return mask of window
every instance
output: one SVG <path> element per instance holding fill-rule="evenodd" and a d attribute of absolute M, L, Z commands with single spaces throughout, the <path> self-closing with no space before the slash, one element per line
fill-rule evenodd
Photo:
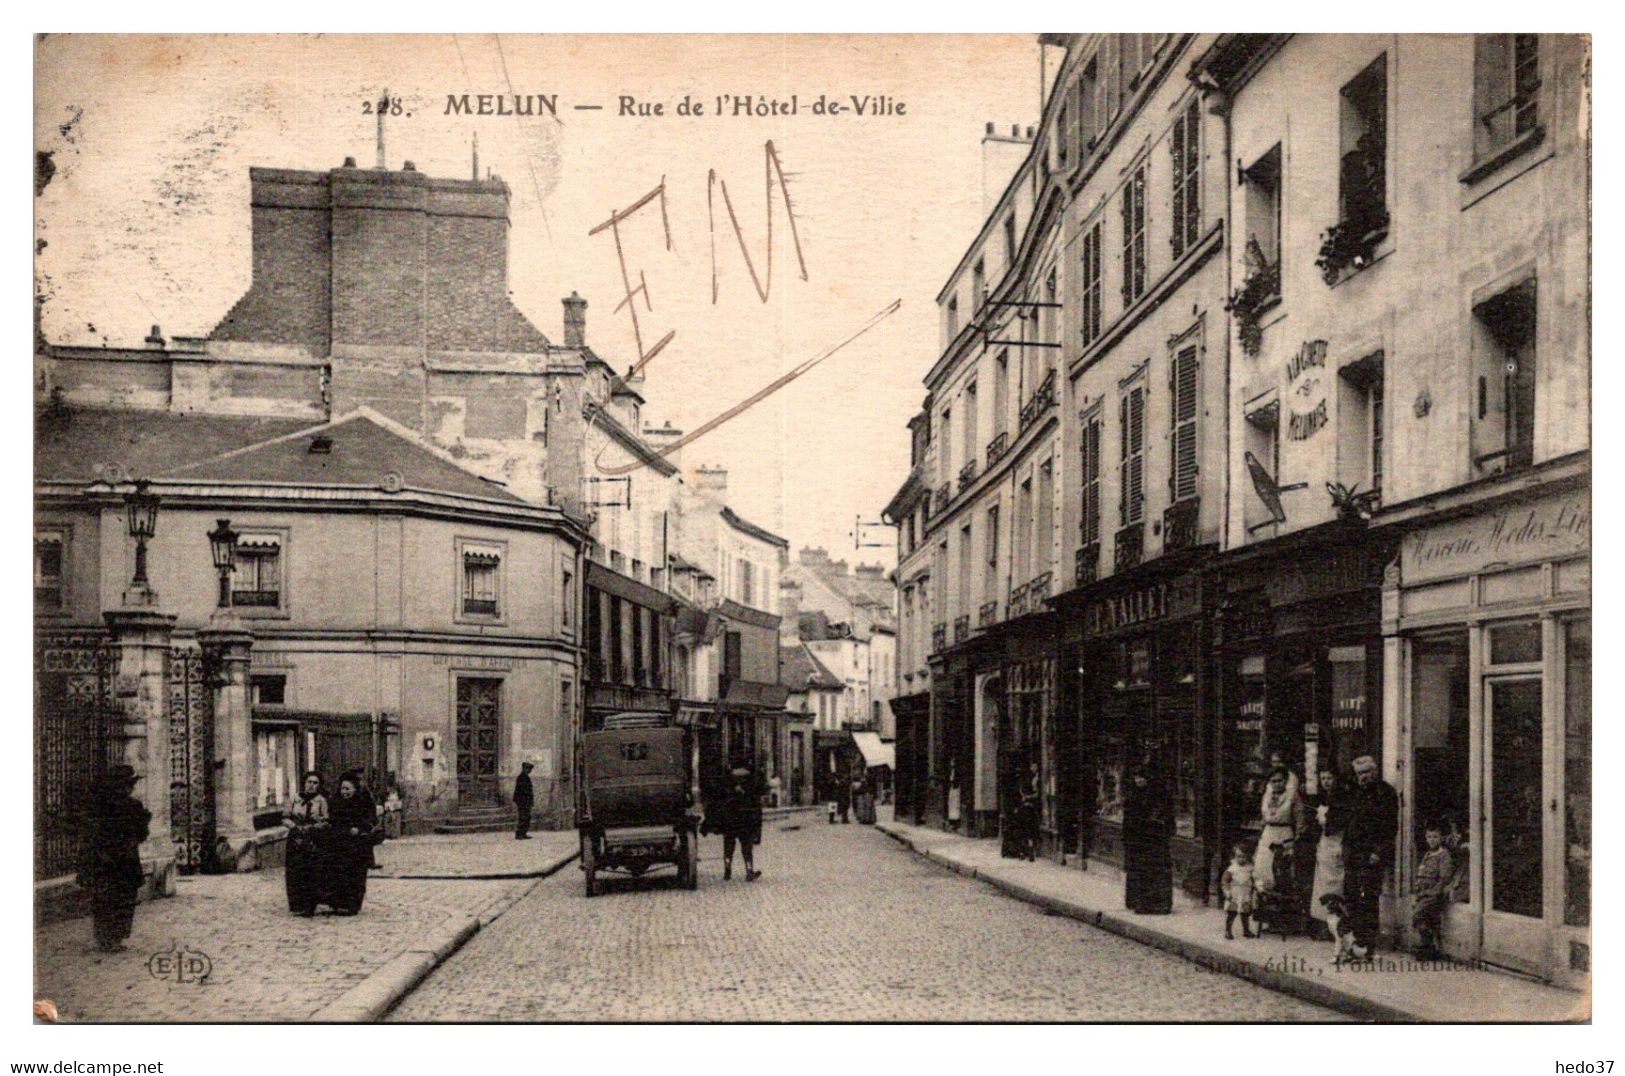
<path fill-rule="evenodd" d="M 959 616 L 967 616 L 974 600 L 973 588 L 975 559 L 974 554 L 972 524 L 968 522 L 961 527 L 959 537 Z"/>
<path fill-rule="evenodd" d="M 1064 100 L 1058 108 L 1057 120 L 1053 134 L 1053 142 L 1056 159 L 1056 170 L 1063 173 L 1067 170 L 1069 159 L 1069 144 L 1076 138 L 1076 130 L 1073 125 L 1077 115 L 1069 106 L 1068 102 Z"/>
<path fill-rule="evenodd" d="M 1176 259 L 1196 245 L 1201 232 L 1200 150 L 1200 109 L 1198 101 L 1194 97 L 1175 122 L 1170 142 L 1172 157 L 1173 204 L 1172 249 Z"/>
<path fill-rule="evenodd" d="M 573 576 L 571 571 L 563 570 L 561 576 L 561 625 L 568 630 L 572 625 L 573 601 Z"/>
<path fill-rule="evenodd" d="M 623 642 L 625 634 L 625 624 L 622 600 L 617 596 L 611 595 L 609 599 L 608 648 L 610 671 L 610 681 L 614 683 L 624 683 L 626 678 L 626 649 Z"/>
<path fill-rule="evenodd" d="M 1100 516 L 1101 512 L 1100 481 L 1101 414 L 1098 405 L 1082 419 L 1081 434 L 1080 483 L 1081 493 L 1080 516 L 1081 544 L 1085 547 L 1099 544 L 1100 538 Z"/>
<path fill-rule="evenodd" d="M 1005 218 L 1003 227 L 1004 241 L 1005 263 L 1007 269 L 1015 263 L 1017 239 L 1016 232 L 1016 222 L 1014 213 L 1010 213 Z"/>
<path fill-rule="evenodd" d="M 1388 221 L 1386 206 L 1386 56 L 1381 56 L 1342 89 L 1340 106 L 1342 147 L 1339 186 L 1342 219 L 1356 238 L 1386 228 Z"/>
<path fill-rule="evenodd" d="M 958 316 L 958 305 L 957 296 L 949 298 L 946 311 L 947 325 L 947 335 L 950 342 L 957 336 L 959 327 Z"/>
<path fill-rule="evenodd" d="M 63 529 L 43 529 L 35 531 L 34 542 L 34 598 L 37 609 L 58 610 L 64 608 L 63 564 L 67 532 Z"/>
<path fill-rule="evenodd" d="M 629 603 L 628 608 L 631 615 L 631 663 L 632 683 L 638 686 L 647 686 L 649 682 L 649 671 L 645 655 L 645 624 L 649 611 L 638 605 Z"/>
<path fill-rule="evenodd" d="M 1340 481 L 1352 492 L 1373 492 L 1380 494 L 1382 483 L 1383 421 L 1383 353 L 1379 351 L 1341 368 L 1339 372 L 1339 427 L 1337 445 Z"/>
<path fill-rule="evenodd" d="M 973 288 L 972 307 L 973 311 L 979 311 L 986 300 L 986 284 L 985 259 L 978 259 L 973 268 L 973 275 L 972 284 Z"/>
<path fill-rule="evenodd" d="M 1245 223 L 1248 235 L 1246 252 L 1250 262 L 1245 266 L 1249 278 L 1255 273 L 1263 271 L 1273 272 L 1273 294 L 1278 295 L 1280 287 L 1282 150 L 1278 142 L 1244 172 L 1244 201 Z"/>
<path fill-rule="evenodd" d="M 263 726 L 256 724 L 253 729 L 253 741 L 256 783 L 254 805 L 256 810 L 290 804 L 297 793 L 300 768 L 297 757 L 297 729 L 283 725 Z"/>
<path fill-rule="evenodd" d="M 1196 497 L 1199 490 L 1199 449 L 1198 428 L 1199 404 L 1199 358 L 1197 345 L 1192 342 L 1179 347 L 1174 355 L 1170 371 L 1170 443 L 1171 455 L 1169 477 L 1170 502 L 1174 503 Z"/>
<path fill-rule="evenodd" d="M 1144 504 L 1144 422 L 1145 400 L 1143 385 L 1135 385 L 1120 397 L 1120 525 L 1125 527 L 1143 520 Z"/>
<path fill-rule="evenodd" d="M 984 544 L 985 566 L 984 601 L 996 601 L 999 594 L 998 552 L 1000 518 L 998 504 L 988 508 Z"/>
<path fill-rule="evenodd" d="M 613 570 L 624 574 L 626 565 L 624 554 L 618 551 L 612 551 L 610 554 L 610 566 Z M 611 517 L 617 521 L 619 517 L 617 512 Z"/>
<path fill-rule="evenodd" d="M 1131 305 L 1143 295 L 1146 287 L 1146 222 L 1145 199 L 1146 170 L 1143 164 L 1136 169 L 1123 190 L 1121 205 L 1123 232 L 1123 294 L 1125 306 Z"/>
<path fill-rule="evenodd" d="M 255 674 L 250 676 L 250 686 L 251 706 L 256 708 L 263 707 L 283 707 L 286 703 L 286 675 L 276 674 Z"/>
<path fill-rule="evenodd" d="M 1001 351 L 996 355 L 994 373 L 993 432 L 994 438 L 1006 431 L 1009 413 L 1009 360 L 1008 351 Z"/>
<path fill-rule="evenodd" d="M 1476 160 L 1483 160 L 1536 131 L 1539 125 L 1539 37 L 1535 34 L 1482 34 L 1476 36 L 1475 54 L 1474 129 L 1474 154 Z"/>
<path fill-rule="evenodd" d="M 1101 132 L 1100 93 L 1097 57 L 1092 57 L 1083 67 L 1079 80 L 1079 120 L 1080 162 L 1084 153 L 1094 147 Z"/>
<path fill-rule="evenodd" d="M 1536 337 L 1536 282 L 1531 278 L 1475 306 L 1476 323 L 1475 348 L 1480 352 L 1474 389 L 1472 437 L 1475 465 L 1491 471 L 1527 468 L 1533 461 L 1537 381 Z"/>
<path fill-rule="evenodd" d="M 1033 568 L 1035 575 L 1049 571 L 1053 560 L 1054 470 L 1052 460 L 1045 460 L 1038 469 L 1037 509 L 1036 514 L 1036 558 Z"/>
<path fill-rule="evenodd" d="M 482 547 L 465 546 L 463 550 L 463 570 L 462 613 L 466 616 L 478 616 L 495 617 L 499 615 L 499 577 L 501 558 L 499 550 Z"/>
<path fill-rule="evenodd" d="M 942 412 L 939 428 L 940 432 L 939 455 L 940 481 L 942 485 L 947 486 L 951 483 L 953 476 L 951 453 L 952 438 L 951 434 L 952 422 L 951 408 Z"/>
<path fill-rule="evenodd" d="M 630 571 L 631 577 L 641 582 L 646 581 L 644 563 L 636 558 L 632 558 L 630 564 Z"/>
<path fill-rule="evenodd" d="M 1100 336 L 1102 329 L 1101 292 L 1102 282 L 1102 262 L 1101 253 L 1102 225 L 1098 220 L 1085 232 L 1082 245 L 1082 257 L 1081 332 L 1083 345 L 1087 347 Z"/>
<path fill-rule="evenodd" d="M 735 631 L 725 632 L 724 641 L 724 648 L 722 673 L 729 684 L 736 683 L 742 676 L 742 633 Z"/>
<path fill-rule="evenodd" d="M 975 381 L 971 381 L 965 388 L 962 409 L 964 417 L 964 457 L 967 464 L 974 462 L 978 454 L 978 446 L 976 442 L 977 412 L 977 387 Z"/>
<path fill-rule="evenodd" d="M 1012 551 L 1012 580 L 1018 585 L 1030 579 L 1031 547 L 1034 521 L 1033 504 L 1033 481 L 1029 478 L 1021 483 L 1018 492 L 1015 545 Z"/>
<path fill-rule="evenodd" d="M 281 603 L 281 542 L 277 536 L 244 533 L 239 537 L 236 552 L 236 562 L 232 578 L 232 605 L 242 608 L 278 608 Z"/>
<path fill-rule="evenodd" d="M 1120 35 L 1107 33 L 1102 44 L 1100 54 L 1103 71 L 1103 77 L 1100 84 L 1102 105 L 1099 111 L 1102 132 L 1109 128 L 1119 111 L 1123 95 L 1123 80 L 1120 65 Z"/>
<path fill-rule="evenodd" d="M 753 600 L 754 564 L 747 560 L 741 560 L 739 564 L 740 574 L 740 602 L 745 605 L 751 605 Z"/>

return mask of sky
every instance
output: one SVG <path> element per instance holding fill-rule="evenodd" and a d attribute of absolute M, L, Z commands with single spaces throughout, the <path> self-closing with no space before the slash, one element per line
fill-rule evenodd
<path fill-rule="evenodd" d="M 1034 36 L 268 36 L 47 37 L 36 46 L 35 147 L 50 152 L 55 174 L 35 203 L 45 335 L 54 343 L 138 346 L 155 322 L 168 335 L 206 335 L 250 284 L 249 166 L 331 169 L 351 155 L 365 168 L 376 161 L 377 119 L 365 109 L 386 93 L 401 104 L 385 121 L 385 160 L 391 169 L 409 160 L 431 176 L 469 178 L 476 135 L 481 170 L 499 174 L 512 190 L 509 285 L 518 306 L 552 340 L 562 339 L 560 299 L 575 290 L 588 300 L 587 342 L 623 371 L 638 355 L 613 233 L 590 231 L 663 184 L 672 249 L 667 249 L 657 199 L 619 225 L 628 278 L 647 287 L 638 314 L 645 350 L 671 331 L 673 340 L 644 367 L 645 421 L 691 431 L 867 325 L 895 302 L 898 308 L 817 366 L 683 450 L 682 463 L 726 466 L 734 510 L 802 546 L 822 546 L 839 558 L 893 564 L 893 531 L 878 526 L 862 533 L 885 548 L 854 548 L 854 520 L 875 521 L 908 472 L 908 420 L 924 398 L 922 379 L 940 349 L 935 297 L 984 220 L 982 141 L 985 123 L 1034 125 L 1040 108 L 1040 50 Z M 557 116 L 447 115 L 450 95 L 557 95 Z M 816 114 L 818 99 L 872 103 L 865 113 Z M 764 183 L 770 141 L 789 194 Z M 758 278 L 753 281 L 727 213 L 730 201 Z M 756 109 L 793 98 L 798 113 L 760 116 Z M 678 115 L 685 96 L 706 114 Z"/>

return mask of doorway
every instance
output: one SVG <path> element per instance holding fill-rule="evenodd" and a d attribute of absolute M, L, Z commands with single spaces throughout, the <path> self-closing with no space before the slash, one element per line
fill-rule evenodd
<path fill-rule="evenodd" d="M 1541 678 L 1537 675 L 1489 678 L 1485 684 L 1486 742 L 1485 793 L 1486 897 L 1486 942 L 1493 959 L 1533 971 L 1541 971 L 1546 956 L 1544 870 L 1547 847 L 1543 806 L 1547 756 L 1543 726 Z"/>
<path fill-rule="evenodd" d="M 499 803 L 497 778 L 500 735 L 500 691 L 502 680 L 496 679 L 458 677 L 456 683 L 456 764 L 459 803 Z"/>

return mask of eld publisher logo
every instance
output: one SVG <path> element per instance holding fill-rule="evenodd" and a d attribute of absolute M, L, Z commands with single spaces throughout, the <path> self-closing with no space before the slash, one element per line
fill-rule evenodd
<path fill-rule="evenodd" d="M 206 954 L 197 950 L 187 949 L 176 946 L 170 950 L 154 953 L 147 963 L 148 972 L 154 979 L 182 984 L 197 984 L 206 980 L 212 971 L 212 959 Z"/>

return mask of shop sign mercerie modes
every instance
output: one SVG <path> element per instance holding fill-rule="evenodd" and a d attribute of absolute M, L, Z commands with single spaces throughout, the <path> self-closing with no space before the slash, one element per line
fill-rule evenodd
<path fill-rule="evenodd" d="M 1576 491 L 1423 530 L 1408 538 L 1403 545 L 1401 575 L 1404 585 L 1411 586 L 1430 581 L 1470 574 L 1497 567 L 1565 558 L 1590 551 L 1590 497 L 1583 491 Z"/>

